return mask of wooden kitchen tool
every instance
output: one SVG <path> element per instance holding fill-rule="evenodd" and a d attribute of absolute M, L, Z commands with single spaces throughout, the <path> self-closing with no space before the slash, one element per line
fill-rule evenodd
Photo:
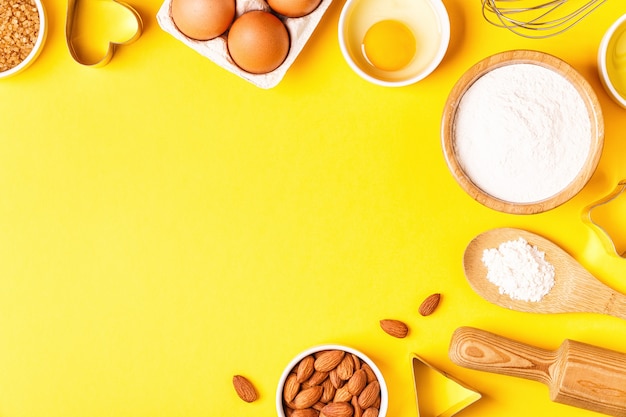
<path fill-rule="evenodd" d="M 540 382 L 548 386 L 552 401 L 618 417 L 626 417 L 626 354 L 566 339 L 557 350 L 552 351 L 534 347 L 481 330 L 469 327 L 461 327 L 456 330 L 452 337 L 449 353 L 450 359 L 456 364 L 467 368 L 523 378 Z"/>
<path fill-rule="evenodd" d="M 562 313 L 581 312 L 605 314 L 626 319 L 626 296 L 613 290 L 598 280 L 572 257 L 556 244 L 536 234 L 524 230 L 512 228 L 499 228 L 482 233 L 473 239 L 469 244 L 464 254 L 463 263 L 466 276 L 469 283 L 475 292 L 488 301 L 499 306 L 518 311 L 537 313 Z M 501 243 L 512 240 L 516 240 L 522 236 L 530 245 L 535 246 L 545 253 L 545 260 L 554 266 L 555 272 L 555 283 L 551 290 L 539 302 L 533 302 L 511 299 L 508 295 L 499 293 L 498 287 L 487 280 L 487 267 L 482 263 L 483 250 L 493 248 L 497 248 Z"/>

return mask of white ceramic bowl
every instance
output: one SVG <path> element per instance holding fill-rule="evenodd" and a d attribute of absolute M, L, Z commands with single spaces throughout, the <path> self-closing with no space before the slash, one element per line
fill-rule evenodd
<path fill-rule="evenodd" d="M 5 78 L 16 74 L 22 71 L 32 64 L 39 55 L 43 47 L 47 34 L 48 25 L 45 10 L 40 0 L 35 0 L 35 2 L 39 16 L 39 31 L 33 48 L 25 59 L 17 65 L 7 70 L 0 73 L 0 78 Z"/>
<path fill-rule="evenodd" d="M 359 358 L 371 368 L 376 376 L 380 386 L 380 404 L 378 417 L 385 417 L 388 406 L 388 390 L 385 381 L 381 372 L 375 363 L 367 356 L 361 352 L 348 346 L 329 344 L 316 346 L 305 350 L 292 359 L 285 368 L 280 378 L 276 392 L 276 406 L 278 417 L 286 417 L 286 414 L 283 403 L 283 393 L 285 381 L 289 375 L 299 363 L 303 359 L 308 356 L 320 352 L 328 350 L 341 350 L 355 355 Z"/>
<path fill-rule="evenodd" d="M 342 53 L 349 66 L 362 78 L 377 85 L 392 87 L 398 87 L 413 84 L 425 78 L 437 68 L 443 59 L 447 51 L 450 39 L 450 20 L 446 9 L 441 0 L 396 0 L 392 2 L 385 0 L 347 0 L 340 15 L 338 33 L 339 42 Z M 377 68 L 367 60 L 362 51 L 362 42 L 368 29 L 377 22 L 389 19 L 400 21 L 410 28 L 416 38 L 417 50 L 413 61 L 403 68 L 395 71 L 387 71 Z"/>
<path fill-rule="evenodd" d="M 609 28 L 606 32 L 601 41 L 598 52 L 598 70 L 602 84 L 609 95 L 621 107 L 626 108 L 626 91 L 619 92 L 612 77 L 615 75 L 615 69 L 611 69 L 611 62 L 616 62 L 619 66 L 619 70 L 626 74 L 626 52 L 618 57 L 615 45 L 621 35 L 623 38 L 624 48 L 626 48 L 626 14 L 616 20 Z M 625 85 L 622 89 L 626 89 Z"/>

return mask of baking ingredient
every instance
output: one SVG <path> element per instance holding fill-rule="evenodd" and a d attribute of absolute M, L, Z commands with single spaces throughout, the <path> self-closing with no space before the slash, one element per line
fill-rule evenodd
<path fill-rule="evenodd" d="M 270 72 L 280 66 L 287 56 L 290 46 L 289 34 L 283 22 L 272 13 L 259 10 L 255 10 L 243 14 L 235 20 L 229 31 L 227 44 L 230 55 L 235 63 L 243 70 L 255 74 L 261 74 Z"/>
<path fill-rule="evenodd" d="M 9 70 L 17 66 L 25 60 L 33 50 L 39 34 L 40 22 L 40 17 L 36 5 L 33 0 L 0 0 L 0 72 Z"/>
<path fill-rule="evenodd" d="M 372 381 L 364 388 L 358 397 L 358 404 L 362 409 L 366 409 L 373 406 L 379 400 L 380 394 L 380 386 L 378 381 Z"/>
<path fill-rule="evenodd" d="M 380 327 L 388 334 L 394 337 L 399 338 L 403 338 L 407 336 L 409 330 L 407 325 L 403 322 L 398 320 L 392 319 L 385 319 L 380 321 Z"/>
<path fill-rule="evenodd" d="M 381 401 L 381 387 L 376 375 L 370 366 L 356 355 L 337 349 L 320 351 L 302 358 L 289 372 L 285 381 L 282 399 L 285 415 L 293 417 L 315 417 L 319 415 L 340 417 L 347 416 L 362 417 L 368 407 L 364 408 L 360 405 L 360 401 L 377 411 L 374 415 L 372 411 L 368 414 L 372 417 L 377 417 Z M 329 359 L 333 358 L 332 362 L 336 362 L 335 367 L 326 372 L 315 372 L 310 379 L 299 384 L 296 380 L 297 371 L 303 361 L 309 362 L 309 357 L 324 358 L 324 363 L 330 363 Z M 355 370 L 349 375 L 344 371 L 338 372 L 348 379 L 339 379 L 337 371 L 340 367 Z M 323 375 L 323 379 L 313 380 L 316 374 Z M 340 362 L 336 361 L 336 357 L 341 357 Z M 342 352 L 342 356 L 332 352 Z M 335 375 L 335 381 L 331 375 Z"/>
<path fill-rule="evenodd" d="M 322 408 L 321 412 L 324 416 L 329 417 L 349 417 L 353 415 L 353 409 L 352 405 L 346 402 L 334 402 L 326 405 Z"/>
<path fill-rule="evenodd" d="M 240 398 L 246 402 L 253 402 L 258 398 L 257 393 L 252 383 L 245 377 L 241 375 L 235 375 L 232 380 L 234 388 L 237 394 Z"/>
<path fill-rule="evenodd" d="M 606 61 L 607 73 L 612 84 L 615 89 L 620 96 L 626 99 L 626 24 L 622 24 L 617 28 L 615 33 L 609 41 L 606 54 Z"/>
<path fill-rule="evenodd" d="M 235 16 L 235 0 L 172 0 L 171 7 L 171 16 L 174 23 L 179 30 L 186 36 L 192 39 L 199 40 L 207 40 L 215 38 L 225 32 L 229 27 L 233 21 Z"/>
<path fill-rule="evenodd" d="M 341 362 L 345 355 L 345 351 L 339 350 L 328 350 L 323 352 L 315 359 L 314 366 L 315 370 L 321 372 L 328 372 L 337 367 Z"/>
<path fill-rule="evenodd" d="M 374 407 L 371 407 L 363 411 L 362 417 L 377 417 L 379 413 L 379 411 L 378 409 Z"/>
<path fill-rule="evenodd" d="M 301 383 L 309 379 L 315 370 L 314 365 L 315 359 L 311 354 L 301 360 L 296 370 L 297 380 L 298 383 Z"/>
<path fill-rule="evenodd" d="M 555 271 L 553 265 L 545 260 L 545 253 L 535 246 L 531 246 L 525 239 L 520 237 L 516 240 L 512 240 L 501 243 L 498 248 L 490 248 L 483 251 L 482 261 L 487 268 L 487 279 L 492 283 L 498 286 L 500 294 L 506 294 L 514 300 L 537 302 L 549 293 L 555 282 Z"/>
<path fill-rule="evenodd" d="M 420 315 L 424 316 L 428 316 L 432 314 L 438 306 L 441 298 L 441 294 L 435 293 L 427 297 L 421 304 L 418 311 L 419 311 Z"/>
<path fill-rule="evenodd" d="M 416 52 L 416 39 L 411 29 L 404 23 L 394 19 L 390 19 L 377 22 L 368 29 L 363 40 L 362 49 L 364 55 L 369 63 L 378 68 L 387 71 L 397 71 L 407 66 L 414 59 Z"/>
<path fill-rule="evenodd" d="M 302 17 L 314 11 L 318 7 L 322 0 L 267 0 L 268 5 L 276 12 L 284 16 L 294 18 Z"/>
<path fill-rule="evenodd" d="M 315 385 L 307 388 L 302 389 L 295 397 L 293 401 L 293 405 L 295 409 L 305 409 L 311 407 L 319 401 L 321 397 L 323 392 L 323 388 L 319 385 Z"/>
<path fill-rule="evenodd" d="M 473 83 L 460 100 L 454 122 L 454 147 L 459 164 L 475 185 L 492 196 L 508 202 L 525 203 L 537 202 L 552 197 L 572 182 L 583 167 L 590 149 L 591 139 L 591 124 L 585 103 L 575 87 L 564 77 L 552 70 L 535 64 L 511 64 L 492 70 Z"/>

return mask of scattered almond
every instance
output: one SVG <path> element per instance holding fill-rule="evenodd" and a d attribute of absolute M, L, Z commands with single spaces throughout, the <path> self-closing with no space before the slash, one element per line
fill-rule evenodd
<path fill-rule="evenodd" d="M 377 400 L 380 395 L 380 386 L 378 381 L 373 381 L 366 386 L 362 391 L 358 398 L 358 402 L 361 408 L 365 410 L 371 407 Z"/>
<path fill-rule="evenodd" d="M 319 355 L 315 360 L 314 365 L 315 370 L 322 372 L 328 372 L 338 366 L 338 365 L 342 360 L 345 355 L 345 352 L 341 350 L 328 350 Z"/>
<path fill-rule="evenodd" d="M 243 376 L 239 375 L 235 375 L 232 382 L 235 390 L 238 396 L 244 401 L 249 403 L 254 401 L 258 398 L 257 393 L 253 385 L 248 379 Z"/>
<path fill-rule="evenodd" d="M 325 406 L 321 411 L 325 416 L 330 417 L 349 417 L 353 416 L 353 407 L 347 402 L 334 402 Z"/>
<path fill-rule="evenodd" d="M 380 325 L 383 330 L 390 335 L 397 338 L 403 338 L 407 336 L 409 330 L 407 325 L 403 322 L 399 320 L 389 319 L 385 319 L 380 321 Z"/>
<path fill-rule="evenodd" d="M 421 304 L 419 308 L 419 313 L 423 316 L 428 316 L 432 314 L 435 310 L 439 304 L 441 298 L 441 294 L 436 293 L 427 297 Z"/>
<path fill-rule="evenodd" d="M 301 360 L 298 365 L 296 370 L 297 380 L 299 383 L 303 383 L 305 381 L 310 378 L 314 371 L 314 366 L 315 358 L 310 355 Z"/>
<path fill-rule="evenodd" d="M 322 386 L 315 386 L 308 388 L 304 389 L 297 394 L 292 403 L 295 409 L 301 409 L 310 408 L 320 400 L 323 390 Z"/>

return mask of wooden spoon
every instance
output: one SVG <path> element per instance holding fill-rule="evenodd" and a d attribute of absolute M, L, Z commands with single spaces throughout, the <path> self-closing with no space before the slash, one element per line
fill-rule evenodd
<path fill-rule="evenodd" d="M 465 251 L 463 261 L 466 276 L 472 289 L 486 300 L 502 307 L 518 311 L 537 313 L 563 313 L 580 312 L 604 314 L 626 319 L 626 296 L 615 291 L 598 280 L 572 257 L 561 248 L 549 240 L 533 233 L 524 230 L 512 228 L 502 228 L 491 230 L 480 234 L 471 241 Z M 545 253 L 545 260 L 554 266 L 555 272 L 555 283 L 551 290 L 538 302 L 523 301 L 511 299 L 508 294 L 499 294 L 499 288 L 487 280 L 487 269 L 481 260 L 485 249 L 497 248 L 500 244 L 507 241 L 516 240 L 521 237 L 529 243 Z"/>

